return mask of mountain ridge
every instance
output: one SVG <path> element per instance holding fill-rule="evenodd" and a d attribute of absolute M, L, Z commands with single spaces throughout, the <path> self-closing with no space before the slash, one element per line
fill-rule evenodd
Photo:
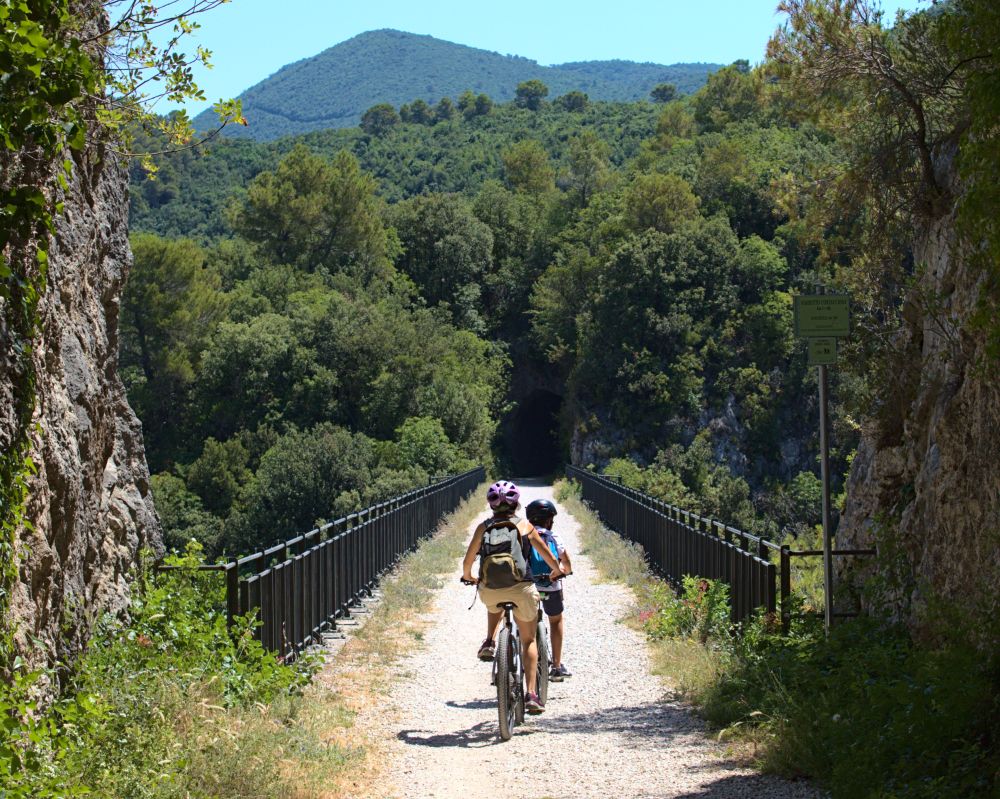
<path fill-rule="evenodd" d="M 592 100 L 633 101 L 647 98 L 650 90 L 659 83 L 674 83 L 682 95 L 697 90 L 719 65 L 706 63 L 662 64 L 622 60 L 582 61 L 546 66 L 523 56 L 501 54 L 442 40 L 426 34 L 416 34 L 390 29 L 381 29 L 362 33 L 310 57 L 290 63 L 240 94 L 249 127 L 227 130 L 227 135 L 266 140 L 324 129 L 356 126 L 365 110 L 380 102 L 398 106 L 420 98 L 433 104 L 443 97 L 457 98 L 464 90 L 487 94 L 496 101 L 512 100 L 518 83 L 537 78 L 548 86 L 551 98 L 575 90 L 586 92 Z M 213 127 L 214 115 L 207 110 L 195 118 L 196 127 L 204 131 Z"/>

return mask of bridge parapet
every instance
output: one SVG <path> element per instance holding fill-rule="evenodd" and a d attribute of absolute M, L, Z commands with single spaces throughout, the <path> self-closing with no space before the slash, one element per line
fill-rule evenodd
<path fill-rule="evenodd" d="M 286 660 L 291 660 L 311 644 L 321 642 L 323 632 L 335 630 L 338 619 L 348 617 L 364 596 L 370 596 L 380 577 L 423 538 L 431 534 L 446 514 L 452 512 L 486 477 L 482 466 L 462 474 L 435 478 L 428 484 L 328 523 L 266 549 L 226 563 L 203 566 L 199 568 L 225 574 L 227 615 L 230 626 L 237 617 L 255 614 L 254 636 L 267 648 Z M 164 565 L 161 570 L 176 568 Z"/>
<path fill-rule="evenodd" d="M 822 556 L 822 550 L 795 550 L 654 498 L 601 475 L 568 464 L 566 474 L 581 485 L 583 498 L 599 515 L 604 523 L 621 536 L 642 546 L 652 566 L 676 588 L 680 587 L 683 577 L 689 575 L 724 581 L 730 586 L 731 618 L 734 623 L 742 622 L 759 609 L 771 614 L 780 613 L 782 629 L 788 631 L 791 619 L 791 558 Z M 832 556 L 872 556 L 876 550 L 834 550 Z M 838 617 L 857 615 L 853 613 L 838 613 Z"/>

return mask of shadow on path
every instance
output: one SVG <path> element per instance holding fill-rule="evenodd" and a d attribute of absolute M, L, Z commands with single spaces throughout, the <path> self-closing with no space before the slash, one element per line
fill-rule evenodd
<path fill-rule="evenodd" d="M 493 699 L 480 699 L 463 702 L 450 700 L 445 703 L 448 707 L 459 709 L 475 710 L 496 709 L 497 700 Z"/>
<path fill-rule="evenodd" d="M 660 748 L 679 736 L 701 736 L 704 727 L 681 709 L 658 703 L 648 703 L 635 706 L 620 706 L 587 713 L 560 715 L 557 710 L 535 718 L 531 725 L 517 727 L 517 734 L 525 733 L 619 735 L 623 739 L 620 745 L 632 748 L 643 747 Z M 481 745 L 498 737 L 497 723 L 494 719 L 454 732 L 429 735 L 420 730 L 402 730 L 396 737 L 406 744 L 435 747 L 465 747 Z M 448 701 L 446 705 L 459 709 L 489 709 L 495 707 L 495 700 L 480 699 L 464 702 Z"/>
<path fill-rule="evenodd" d="M 448 733 L 429 734 L 422 730 L 402 730 L 397 735 L 397 739 L 409 745 L 437 748 L 480 748 L 491 744 L 498 740 L 498 730 L 496 722 L 482 722 L 465 730 Z"/>
<path fill-rule="evenodd" d="M 721 777 L 703 788 L 677 795 L 675 799 L 745 799 L 749 796 L 774 797 L 780 799 L 787 797 L 803 797 L 809 789 L 809 784 L 802 781 L 779 781 L 774 777 L 759 775 L 734 774 Z M 826 795 L 818 789 L 812 788 L 812 796 L 818 799 Z M 641 794 L 641 796 L 653 798 L 655 794 Z"/>

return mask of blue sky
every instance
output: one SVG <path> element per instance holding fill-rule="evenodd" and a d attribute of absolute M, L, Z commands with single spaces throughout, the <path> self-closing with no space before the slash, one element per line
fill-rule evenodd
<path fill-rule="evenodd" d="M 348 3 L 338 0 L 235 0 L 201 16 L 195 41 L 213 52 L 214 69 L 196 75 L 210 103 L 224 97 L 234 97 L 288 63 L 309 57 L 369 29 L 390 28 L 421 34 L 487 50 L 527 57 L 546 65 L 571 61 L 617 59 L 663 63 L 700 61 L 726 63 L 742 58 L 755 62 L 762 60 L 767 40 L 783 18 L 774 12 L 778 0 L 603 0 L 508 0 L 489 2 L 470 0 L 365 0 Z M 883 0 L 883 7 L 890 19 L 898 7 L 911 11 L 927 0 Z M 207 104 L 190 104 L 187 109 L 193 116 Z"/>

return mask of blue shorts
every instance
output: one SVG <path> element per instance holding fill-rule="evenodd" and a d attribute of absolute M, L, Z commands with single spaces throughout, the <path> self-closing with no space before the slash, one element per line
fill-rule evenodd
<path fill-rule="evenodd" d="M 558 590 L 549 592 L 543 591 L 539 591 L 539 595 L 542 601 L 542 606 L 546 615 L 551 617 L 562 614 L 564 610 L 563 591 Z"/>

